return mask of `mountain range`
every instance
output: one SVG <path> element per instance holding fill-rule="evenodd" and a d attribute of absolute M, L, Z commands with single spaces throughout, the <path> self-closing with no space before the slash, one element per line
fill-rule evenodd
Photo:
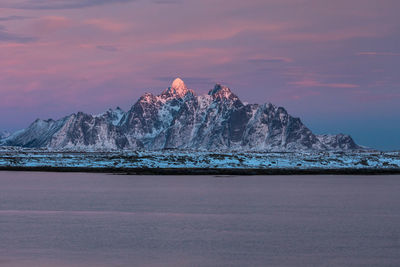
<path fill-rule="evenodd" d="M 117 150 L 121 149 L 144 150 L 178 149 L 199 150 L 291 151 L 302 150 L 334 150 L 339 151 L 361 149 L 349 135 L 315 135 L 303 124 L 299 118 L 291 117 L 283 107 L 278 107 L 269 103 L 263 104 L 244 104 L 228 87 L 218 84 L 205 95 L 198 96 L 193 90 L 189 89 L 181 79 L 177 78 L 173 81 L 172 85 L 157 96 L 147 92 L 126 112 L 119 108 L 108 110 L 100 115 L 92 115 L 81 112 L 67 116 L 58 120 L 44 120 L 38 119 L 25 129 L 16 132 L 8 136 L 8 134 L 0 135 L 0 145 L 36 148 L 66 149 L 79 150 L 83 149 L 104 150 Z"/>

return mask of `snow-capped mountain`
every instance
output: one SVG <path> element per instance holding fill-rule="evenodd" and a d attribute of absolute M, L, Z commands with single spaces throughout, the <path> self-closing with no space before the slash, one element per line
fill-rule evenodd
<path fill-rule="evenodd" d="M 9 135 L 10 137 L 10 133 L 7 131 L 0 131 L 0 140 L 8 137 Z"/>
<path fill-rule="evenodd" d="M 52 120 L 37 120 L 24 130 L 19 131 L 0 141 L 3 145 L 29 147 L 45 147 L 57 149 L 67 148 L 72 149 L 137 149 L 154 150 L 174 148 L 179 149 L 208 150 L 242 150 L 265 151 L 320 150 L 341 150 L 360 149 L 349 135 L 315 135 L 297 118 L 290 116 L 284 108 L 275 106 L 271 104 L 245 104 L 227 87 L 217 84 L 207 95 L 197 96 L 194 91 L 189 89 L 181 79 L 177 78 L 173 82 L 171 86 L 158 95 L 146 93 L 126 112 L 119 108 L 97 115 L 91 115 L 79 112 L 56 121 Z"/>

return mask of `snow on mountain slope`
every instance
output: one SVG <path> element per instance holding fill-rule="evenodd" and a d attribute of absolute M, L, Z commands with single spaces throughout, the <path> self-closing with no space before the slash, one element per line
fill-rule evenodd
<path fill-rule="evenodd" d="M 360 149 L 348 135 L 326 135 L 316 136 L 297 118 L 290 116 L 284 108 L 275 106 L 271 104 L 245 104 L 227 87 L 218 84 L 204 96 L 197 96 L 193 90 L 189 89 L 181 79 L 177 77 L 170 86 L 159 95 L 145 93 L 126 113 L 119 108 L 94 116 L 80 112 L 66 117 L 58 121 L 50 120 L 44 121 L 38 120 L 26 129 L 16 133 L 2 141 L 3 145 L 29 147 L 45 147 L 59 149 L 63 148 L 76 149 L 133 149 L 156 150 L 169 148 L 174 149 L 209 150 L 293 151 L 298 150 L 343 150 Z"/>
<path fill-rule="evenodd" d="M 63 125 L 49 140 L 47 146 L 53 148 L 88 148 L 92 149 L 101 148 L 117 149 L 119 141 L 117 127 L 113 124 L 114 120 L 110 120 L 107 114 L 103 116 L 94 116 L 79 112 L 76 114 L 71 115 Z"/>
<path fill-rule="evenodd" d="M 15 146 L 28 147 L 32 148 L 35 147 L 43 147 L 47 146 L 49 140 L 55 133 L 59 131 L 59 130 L 65 122 L 66 118 L 64 118 L 57 121 L 51 119 L 45 120 L 38 119 L 33 122 L 28 128 L 18 131 L 14 133 L 10 136 L 2 140 L 2 145 Z"/>
<path fill-rule="evenodd" d="M 121 120 L 125 114 L 125 112 L 119 107 L 118 106 L 115 110 L 111 109 L 111 108 L 105 112 L 101 114 L 94 116 L 95 117 L 104 117 L 107 121 L 108 122 L 116 126 L 117 125 L 121 122 Z"/>
<path fill-rule="evenodd" d="M 336 135 L 318 135 L 316 136 L 320 142 L 335 150 L 344 150 L 353 149 L 357 146 L 354 141 L 349 135 L 342 134 L 338 134 Z"/>
<path fill-rule="evenodd" d="M 7 131 L 0 131 L 0 140 L 4 139 L 10 136 L 11 134 Z"/>

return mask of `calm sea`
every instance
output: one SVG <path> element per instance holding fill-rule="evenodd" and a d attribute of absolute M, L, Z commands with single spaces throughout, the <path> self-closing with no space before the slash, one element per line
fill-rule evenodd
<path fill-rule="evenodd" d="M 400 176 L 272 176 L 228 177 L 206 176 L 138 176 L 95 174 L 65 173 L 0 172 L 0 266 L 400 266 Z"/>

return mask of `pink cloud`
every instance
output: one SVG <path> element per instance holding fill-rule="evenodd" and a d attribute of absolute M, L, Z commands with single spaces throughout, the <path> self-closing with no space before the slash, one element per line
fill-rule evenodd
<path fill-rule="evenodd" d="M 281 57 L 273 56 L 269 57 L 264 55 L 257 55 L 257 56 L 249 58 L 248 60 L 249 62 L 258 63 L 256 62 L 260 63 L 277 62 L 281 62 L 290 63 L 294 61 L 292 58 L 286 57 Z"/>
<path fill-rule="evenodd" d="M 307 79 L 305 80 L 297 81 L 293 82 L 289 82 L 288 84 L 300 87 L 320 87 L 339 88 L 358 88 L 359 86 L 360 85 L 345 83 L 325 83 L 321 82 L 311 79 Z"/>
<path fill-rule="evenodd" d="M 370 51 L 368 52 L 359 52 L 355 54 L 361 56 L 363 55 L 370 56 L 400 56 L 400 53 L 384 52 L 376 52 Z"/>
<path fill-rule="evenodd" d="M 28 45 L 29 44 L 20 43 L 8 42 L 6 43 L 0 43 L 0 48 L 5 48 L 3 49 L 12 48 L 16 48 L 27 47 Z"/>
<path fill-rule="evenodd" d="M 182 27 L 177 28 L 171 31 L 170 29 L 163 28 L 164 26 L 160 29 L 154 29 L 157 31 L 152 31 L 140 32 L 140 37 L 135 36 L 134 41 L 135 44 L 152 45 L 165 45 L 196 41 L 220 41 L 232 38 L 244 32 L 256 32 L 260 34 L 276 33 L 286 28 L 288 25 L 281 23 L 261 23 L 255 22 L 230 21 L 219 24 L 197 24 L 199 25 L 192 24 L 190 28 Z"/>
<path fill-rule="evenodd" d="M 97 28 L 105 31 L 114 32 L 120 32 L 124 31 L 128 28 L 127 25 L 122 23 L 107 19 L 90 19 L 83 22 L 86 24 Z"/>
<path fill-rule="evenodd" d="M 34 22 L 33 26 L 34 30 L 40 33 L 44 34 L 53 32 L 70 27 L 72 25 L 72 21 L 69 19 L 65 17 L 61 16 L 47 16 L 39 19 L 35 22 Z"/>
<path fill-rule="evenodd" d="M 330 32 L 319 33 L 311 32 L 293 32 L 278 34 L 277 39 L 285 41 L 310 42 L 322 42 L 339 41 L 346 40 L 354 38 L 359 38 L 376 37 L 381 35 L 384 33 L 376 31 L 363 29 L 348 29 L 344 30 L 338 30 Z"/>
<path fill-rule="evenodd" d="M 153 52 L 151 56 L 147 57 L 155 62 L 162 60 L 181 60 L 183 65 L 191 66 L 194 59 L 198 63 L 206 61 L 210 64 L 222 64 L 233 61 L 233 53 L 230 49 L 218 48 L 190 48 L 188 49 L 182 50 L 162 51 L 154 53 Z"/>
<path fill-rule="evenodd" d="M 321 92 L 314 89 L 306 88 L 284 88 L 270 95 L 271 98 L 278 102 L 286 101 L 290 100 L 297 101 L 313 98 L 321 96 Z"/>

